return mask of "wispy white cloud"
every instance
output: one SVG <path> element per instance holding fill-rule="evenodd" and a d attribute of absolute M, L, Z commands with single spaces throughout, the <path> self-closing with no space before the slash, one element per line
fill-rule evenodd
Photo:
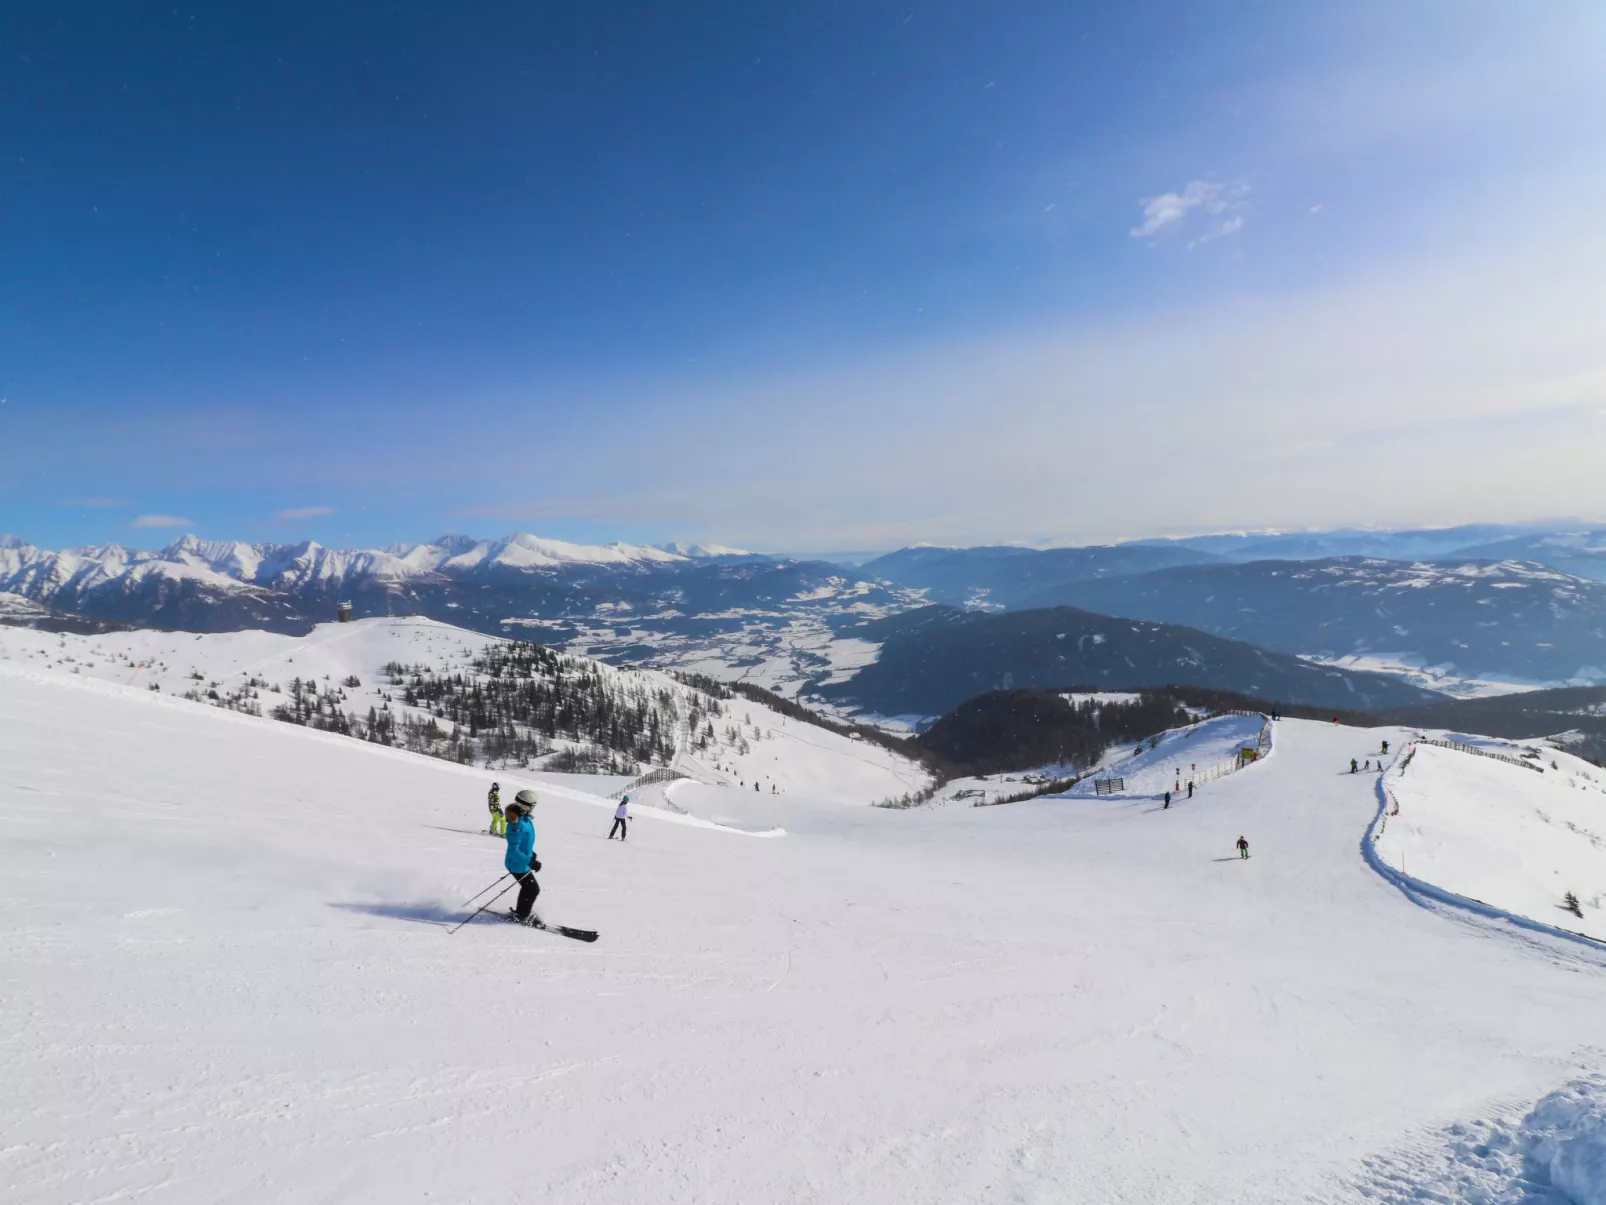
<path fill-rule="evenodd" d="M 326 516 L 336 513 L 336 508 L 322 505 L 314 505 L 303 507 L 286 509 L 278 512 L 276 517 L 280 520 L 291 521 L 303 520 Z"/>
<path fill-rule="evenodd" d="M 1188 230 L 1197 232 L 1188 241 L 1189 247 L 1236 233 L 1243 228 L 1250 189 L 1243 183 L 1224 184 L 1210 181 L 1196 180 L 1188 183 L 1182 191 L 1165 193 L 1140 199 L 1144 221 L 1129 231 L 1132 237 L 1146 239 Z"/>
<path fill-rule="evenodd" d="M 129 526 L 133 528 L 150 529 L 190 527 L 196 526 L 191 518 L 161 514 L 142 514 L 130 521 Z"/>

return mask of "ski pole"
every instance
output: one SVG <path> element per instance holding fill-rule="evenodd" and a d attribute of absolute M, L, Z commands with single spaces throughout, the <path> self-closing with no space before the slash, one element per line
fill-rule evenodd
<path fill-rule="evenodd" d="M 507 872 L 503 872 L 505 873 L 486 888 L 475 894 L 467 899 L 462 907 L 467 907 L 479 898 L 496 886 L 504 878 L 508 877 Z"/>
<path fill-rule="evenodd" d="M 514 883 L 510 883 L 463 921 L 448 931 L 448 935 L 452 935 L 458 930 L 494 904 L 516 884 L 516 879 Z"/>

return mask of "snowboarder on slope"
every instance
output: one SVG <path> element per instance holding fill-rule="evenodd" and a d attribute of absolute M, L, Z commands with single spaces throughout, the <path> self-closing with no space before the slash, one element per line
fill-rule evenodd
<path fill-rule="evenodd" d="M 1249 858 L 1249 848 L 1247 840 L 1241 834 L 1236 843 L 1237 848 L 1241 859 L 1245 859 Z"/>
<path fill-rule="evenodd" d="M 522 789 L 507 808 L 508 821 L 506 835 L 507 849 L 503 865 L 520 885 L 515 909 L 509 914 L 510 918 L 526 924 L 531 922 L 533 906 L 540 890 L 535 875 L 541 865 L 534 855 L 535 832 L 529 815 L 538 800 L 534 791 Z"/>
<path fill-rule="evenodd" d="M 609 834 L 608 839 L 612 840 L 617 832 L 620 841 L 626 841 L 627 823 L 629 819 L 628 807 L 630 800 L 629 795 L 625 794 L 618 805 L 614 814 L 614 822 Z"/>
<path fill-rule="evenodd" d="M 488 793 L 488 806 L 491 818 L 488 833 L 493 836 L 505 836 L 506 828 L 505 818 L 501 804 L 499 784 L 494 782 Z"/>
<path fill-rule="evenodd" d="M 1171 802 L 1171 791 L 1167 790 L 1164 794 L 1164 798 L 1163 809 L 1169 809 Z"/>
<path fill-rule="evenodd" d="M 1351 773 L 1353 774 L 1357 772 L 1358 768 L 1358 764 L 1357 759 L 1353 758 L 1351 760 Z"/>
<path fill-rule="evenodd" d="M 1381 751 L 1385 756 L 1389 751 L 1389 743 L 1386 739 L 1381 742 Z"/>
<path fill-rule="evenodd" d="M 1187 785 L 1187 796 L 1190 800 L 1193 796 L 1194 788 L 1194 782 L 1190 779 Z"/>

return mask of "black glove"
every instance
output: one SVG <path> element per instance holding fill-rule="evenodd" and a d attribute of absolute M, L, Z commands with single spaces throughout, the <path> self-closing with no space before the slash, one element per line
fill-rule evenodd
<path fill-rule="evenodd" d="M 530 865 L 530 872 L 534 873 L 538 872 L 543 868 L 539 861 L 532 858 Z"/>

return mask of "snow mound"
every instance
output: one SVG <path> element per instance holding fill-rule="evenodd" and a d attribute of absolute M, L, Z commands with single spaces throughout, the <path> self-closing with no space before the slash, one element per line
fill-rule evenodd
<path fill-rule="evenodd" d="M 1358 1186 L 1363 1199 L 1397 1205 L 1413 1202 L 1476 1202 L 1480 1205 L 1606 1205 L 1606 1077 L 1595 1075 L 1576 1080 L 1542 1098 L 1528 1113 L 1514 1120 L 1477 1120 L 1451 1125 L 1426 1145 L 1427 1149 L 1376 1161 L 1369 1179 Z"/>
<path fill-rule="evenodd" d="M 1542 1099 L 1526 1120 L 1533 1157 L 1547 1173 L 1551 1184 L 1579 1205 L 1606 1205 L 1606 1079 L 1597 1077 L 1574 1082 Z"/>

